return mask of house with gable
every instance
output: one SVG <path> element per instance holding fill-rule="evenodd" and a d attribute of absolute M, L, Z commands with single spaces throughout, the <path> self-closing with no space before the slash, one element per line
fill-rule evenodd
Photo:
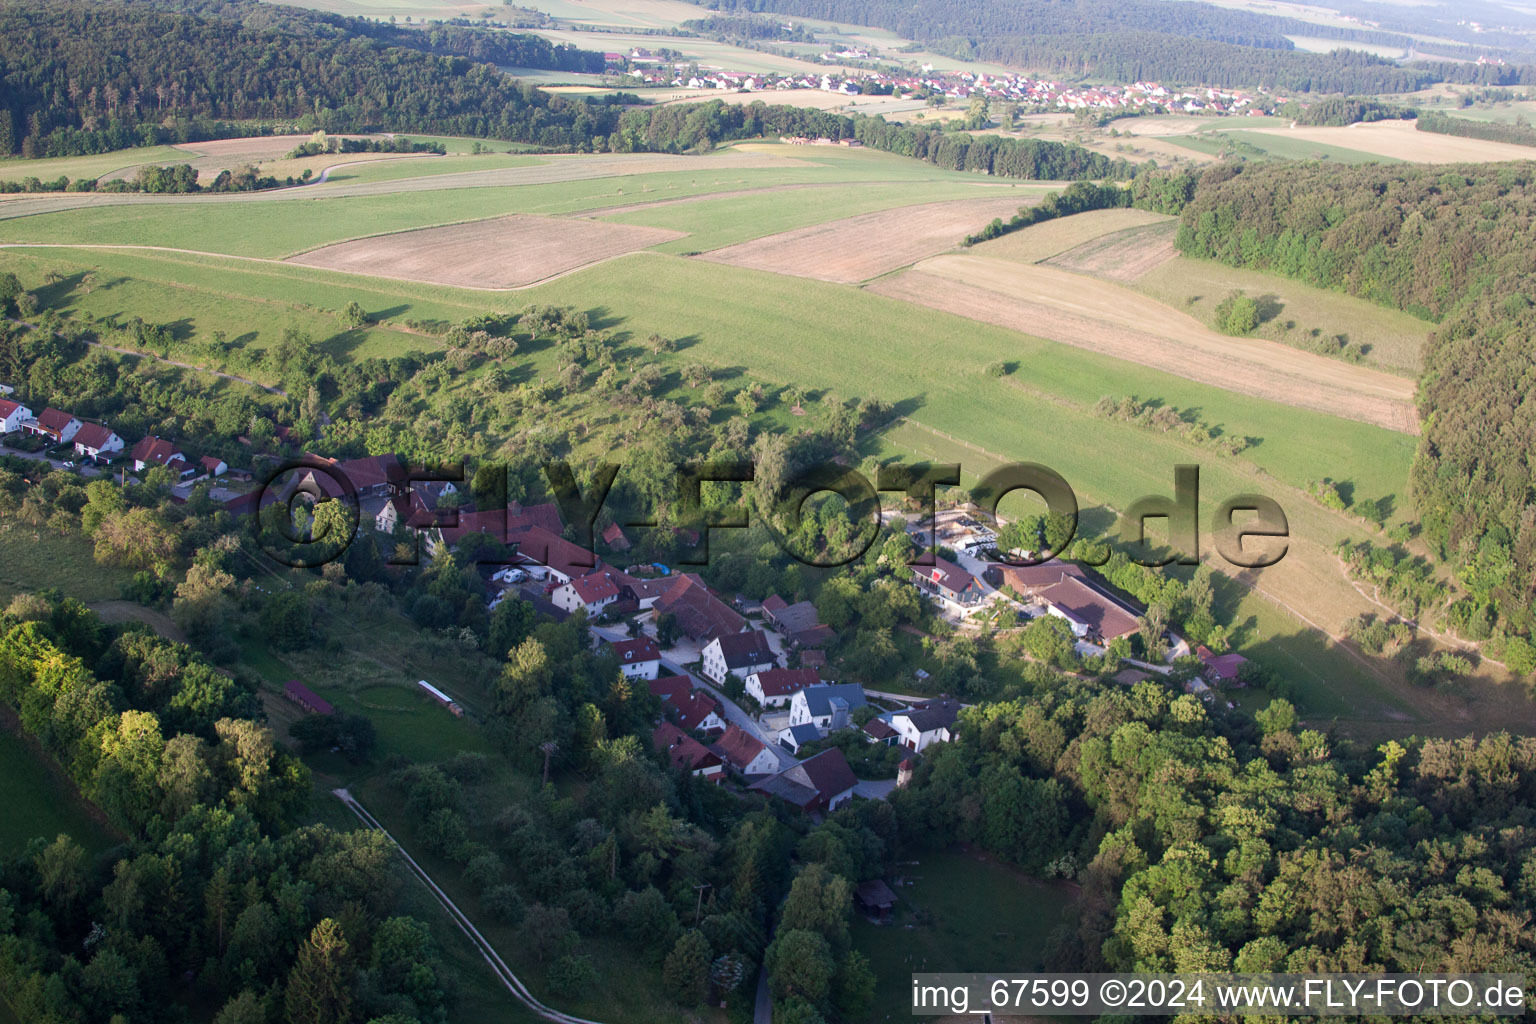
<path fill-rule="evenodd" d="M 104 425 L 93 423 L 86 423 L 74 434 L 74 449 L 76 454 L 92 458 L 122 452 L 125 446 L 124 440 Z"/>
<path fill-rule="evenodd" d="M 666 753 L 672 766 L 717 784 L 725 777 L 724 761 L 718 755 L 671 723 L 663 722 L 653 730 L 652 738 L 654 750 Z"/>
<path fill-rule="evenodd" d="M 619 661 L 621 671 L 627 679 L 644 679 L 648 681 L 657 679 L 660 668 L 661 652 L 655 641 L 647 636 L 619 641 L 611 641 L 610 645 Z"/>
<path fill-rule="evenodd" d="M 743 776 L 758 776 L 772 774 L 778 767 L 778 757 L 754 736 L 735 725 L 731 725 L 710 747 L 724 762 Z"/>
<path fill-rule="evenodd" d="M 818 673 L 812 668 L 789 669 L 775 668 L 749 674 L 745 681 L 745 690 L 764 708 L 784 707 L 790 703 L 795 693 L 809 686 L 819 685 L 821 681 Z"/>
<path fill-rule="evenodd" d="M 750 788 L 791 804 L 809 813 L 832 812 L 852 799 L 857 780 L 842 751 L 834 747 L 796 764 L 785 770 L 753 784 Z"/>
<path fill-rule="evenodd" d="M 776 659 L 765 633 L 760 630 L 744 633 L 735 633 L 714 637 L 702 650 L 702 673 L 717 684 L 723 684 L 729 675 L 734 674 L 744 679 L 752 674 L 764 672 L 776 666 Z"/>
<path fill-rule="evenodd" d="M 804 688 L 794 694 L 790 707 L 790 725 L 812 724 L 824 734 L 852 726 L 852 712 L 868 705 L 862 687 L 856 683 L 842 684 L 823 684 Z"/>

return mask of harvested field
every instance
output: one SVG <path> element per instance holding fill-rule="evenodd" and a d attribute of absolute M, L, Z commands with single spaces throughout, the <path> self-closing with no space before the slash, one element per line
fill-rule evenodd
<path fill-rule="evenodd" d="M 1417 131 L 1413 121 L 1387 120 L 1367 124 L 1359 123 L 1345 127 L 1326 127 L 1242 126 L 1264 134 L 1313 143 L 1341 146 L 1387 158 L 1423 163 L 1528 160 L 1534 155 L 1531 148 L 1518 145 Z"/>
<path fill-rule="evenodd" d="M 1151 225 L 1176 223 L 1176 218 L 1141 210 L 1127 208 L 1090 211 L 1043 222 L 973 247 L 970 251 L 977 255 L 1028 263 L 1040 262 L 1128 229 Z"/>
<path fill-rule="evenodd" d="M 1174 221 L 1129 228 L 1087 242 L 1043 261 L 1047 265 L 1124 283 L 1131 283 L 1177 256 L 1174 241 L 1177 226 Z"/>
<path fill-rule="evenodd" d="M 680 237 L 683 233 L 665 229 L 607 223 L 580 219 L 514 215 L 493 219 L 373 236 L 325 246 L 290 258 L 288 262 L 357 274 L 471 288 L 504 289 L 526 286 L 599 261 Z"/>
<path fill-rule="evenodd" d="M 1414 434 L 1419 430 L 1413 402 L 1414 382 L 1373 369 L 1346 364 L 1269 341 L 1220 335 L 1188 316 L 1129 289 L 1052 267 L 1023 265 L 968 255 L 948 255 L 933 258 L 902 274 L 869 285 L 871 291 L 1151 367 L 1232 391 Z"/>
<path fill-rule="evenodd" d="M 1008 217 L 1030 201 L 1017 196 L 1006 198 L 969 199 L 918 205 L 866 214 L 776 234 L 719 249 L 698 258 L 760 270 L 839 283 L 857 283 L 888 273 L 954 247 L 962 238 L 997 217 Z"/>

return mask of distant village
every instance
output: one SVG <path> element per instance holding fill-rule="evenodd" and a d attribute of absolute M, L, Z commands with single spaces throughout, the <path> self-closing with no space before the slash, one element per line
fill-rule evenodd
<path fill-rule="evenodd" d="M 984 96 L 991 102 L 1016 104 L 1020 113 L 1096 111 L 1112 114 L 1180 113 L 1218 115 L 1261 115 L 1281 99 L 1239 91 L 1210 88 L 1170 89 L 1152 81 L 1124 85 L 1071 85 L 1018 73 L 1010 74 L 937 70 L 929 63 L 912 72 L 894 73 L 877 69 L 793 74 L 753 73 L 700 68 L 697 63 L 664 59 L 649 49 L 636 47 L 628 53 L 604 53 L 609 73 L 621 74 L 645 86 L 708 89 L 741 92 L 775 92 L 809 90 L 856 96 L 870 94 L 910 99 L 941 97 L 946 101 L 968 102 L 974 96 Z M 823 60 L 842 62 L 871 59 L 867 51 L 850 50 L 821 55 Z"/>

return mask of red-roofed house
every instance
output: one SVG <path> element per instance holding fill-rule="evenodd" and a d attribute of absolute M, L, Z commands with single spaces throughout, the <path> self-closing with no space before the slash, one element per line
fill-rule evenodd
<path fill-rule="evenodd" d="M 626 678 L 655 680 L 659 673 L 661 653 L 655 641 L 648 637 L 637 638 L 611 642 L 611 646 L 619 660 L 621 670 Z"/>
<path fill-rule="evenodd" d="M 342 461 L 334 467 L 347 478 L 360 497 L 371 497 L 385 495 L 404 485 L 406 469 L 397 455 L 389 454 Z"/>
<path fill-rule="evenodd" d="M 818 685 L 821 681 L 818 672 L 811 668 L 789 669 L 775 667 L 766 671 L 754 672 L 746 677 L 745 690 L 764 708 L 787 706 L 795 693 L 807 686 Z"/>
<path fill-rule="evenodd" d="M 0 435 L 12 433 L 21 429 L 25 421 L 31 420 L 33 416 L 32 411 L 27 407 L 13 400 L 5 398 L 0 398 Z"/>
<path fill-rule="evenodd" d="M 688 678 L 680 676 L 667 676 L 651 680 L 648 684 L 648 690 L 665 704 L 679 705 L 687 699 L 693 688 L 692 682 Z"/>
<path fill-rule="evenodd" d="M 766 671 L 776 666 L 776 659 L 766 634 L 759 629 L 745 633 L 733 633 L 715 637 L 702 649 L 702 674 L 717 683 L 723 684 L 729 675 L 734 674 L 744 679 L 752 674 Z"/>
<path fill-rule="evenodd" d="M 36 435 L 48 436 L 58 443 L 70 442 L 83 425 L 82 421 L 70 414 L 50 407 L 34 419 L 24 421 L 21 425 L 23 431 Z"/>
<path fill-rule="evenodd" d="M 625 535 L 618 523 L 612 523 L 601 534 L 602 539 L 611 549 L 620 551 L 630 549 L 631 543 Z"/>
<path fill-rule="evenodd" d="M 681 632 L 695 641 L 703 642 L 715 637 L 742 632 L 747 622 L 725 603 L 715 596 L 698 576 L 691 574 L 681 574 L 656 600 L 653 606 L 657 616 L 669 613 L 675 615 Z"/>
<path fill-rule="evenodd" d="M 712 744 L 710 749 L 721 757 L 723 761 L 741 774 L 748 776 L 769 774 L 778 767 L 778 757 L 755 737 L 732 724 L 721 737 Z"/>
<path fill-rule="evenodd" d="M 219 477 L 225 475 L 228 471 L 228 466 L 224 461 L 214 456 L 204 456 L 199 459 L 199 465 L 205 475 L 211 477 Z"/>
<path fill-rule="evenodd" d="M 681 726 L 689 732 L 697 730 L 710 734 L 723 731 L 726 727 L 721 708 L 717 701 L 706 692 L 696 689 L 691 689 L 688 695 L 676 704 L 676 715 Z"/>
<path fill-rule="evenodd" d="M 605 567 L 592 551 L 566 540 L 557 533 L 537 525 L 525 526 L 510 534 L 509 542 L 515 544 L 522 563 L 546 567 L 549 576 L 560 582 L 587 575 Z"/>
<path fill-rule="evenodd" d="M 332 715 L 334 710 L 331 704 L 297 681 L 289 681 L 285 684 L 284 693 L 287 698 L 310 712 L 321 715 Z"/>
<path fill-rule="evenodd" d="M 125 441 L 108 428 L 100 424 L 86 422 L 74 435 L 74 449 L 77 454 L 94 458 L 101 455 L 124 451 Z"/>
<path fill-rule="evenodd" d="M 147 436 L 139 441 L 133 448 L 130 456 L 133 461 L 135 471 L 143 471 L 151 465 L 168 466 L 178 462 L 186 466 L 186 457 L 174 443 L 152 436 Z"/>
<path fill-rule="evenodd" d="M 601 570 L 570 579 L 559 586 L 551 596 L 552 603 L 563 610 L 572 613 L 582 608 L 590 618 L 596 618 L 619 598 L 620 590 L 612 572 Z"/>
<path fill-rule="evenodd" d="M 662 722 L 653 732 L 653 745 L 655 750 L 666 752 L 673 767 L 691 772 L 695 776 L 719 783 L 725 774 L 724 765 L 720 757 L 670 722 Z"/>

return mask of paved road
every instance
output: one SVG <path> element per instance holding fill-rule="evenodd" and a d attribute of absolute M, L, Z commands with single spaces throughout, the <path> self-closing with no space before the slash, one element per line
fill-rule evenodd
<path fill-rule="evenodd" d="M 428 889 L 461 931 L 474 944 L 500 981 L 515 998 L 541 1019 L 561 1024 L 600 1024 L 584 1018 L 572 1016 L 550 1008 L 538 1000 L 504 962 L 491 945 L 468 918 L 394 838 L 346 789 L 342 788 L 332 791 L 367 827 L 379 831 L 393 844 L 411 871 Z"/>
<path fill-rule="evenodd" d="M 79 466 L 74 470 L 65 465 L 63 461 L 52 458 L 41 452 L 26 452 L 6 447 L 0 447 L 0 455 L 8 456 L 33 461 L 46 462 L 55 469 L 66 471 L 78 471 L 82 476 L 91 477 L 102 475 L 96 467 L 87 463 Z"/>

